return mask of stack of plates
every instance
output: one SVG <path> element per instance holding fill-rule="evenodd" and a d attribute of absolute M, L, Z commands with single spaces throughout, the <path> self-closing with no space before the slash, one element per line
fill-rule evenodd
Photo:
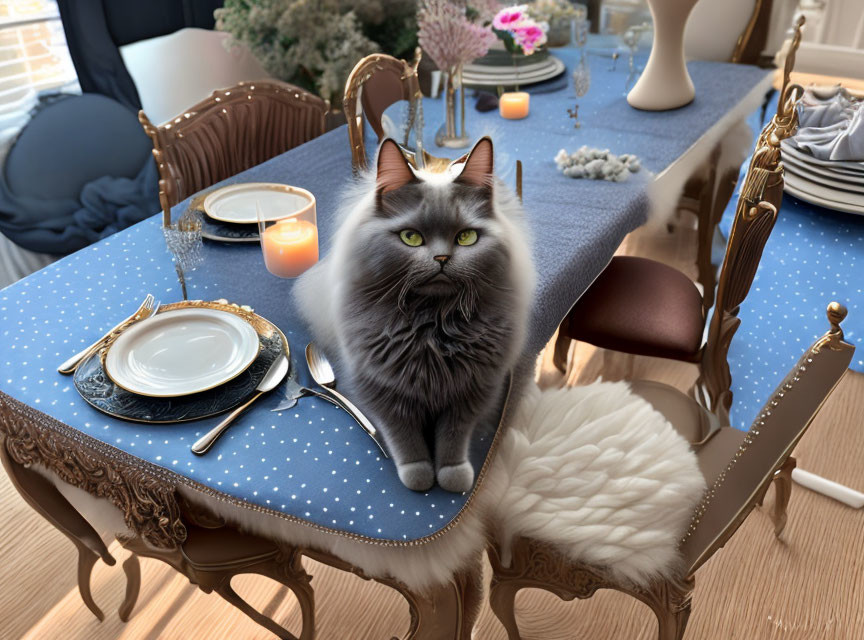
<path fill-rule="evenodd" d="M 469 64 L 463 68 L 463 83 L 469 87 L 486 88 L 526 86 L 552 79 L 562 74 L 565 70 L 565 65 L 561 60 L 551 55 L 543 57 L 536 62 L 525 62 L 516 66 L 506 57 L 496 64 L 486 62 Z"/>
<path fill-rule="evenodd" d="M 313 196 L 308 191 L 287 185 L 275 183 L 242 183 L 215 189 L 194 199 L 191 206 L 202 211 L 204 215 L 202 234 L 204 238 L 226 242 L 259 242 L 257 208 L 261 208 L 265 220 L 276 220 L 287 216 L 305 207 Z"/>
<path fill-rule="evenodd" d="M 785 191 L 805 201 L 828 208 L 851 213 L 864 214 L 864 162 L 821 160 L 795 147 L 787 139 L 781 142 L 782 157 L 785 170 Z"/>
<path fill-rule="evenodd" d="M 85 360 L 75 372 L 74 383 L 84 399 L 94 407 L 115 417 L 144 422 L 176 422 L 199 419 L 226 411 L 240 404 L 252 394 L 278 357 L 287 353 L 288 346 L 283 334 L 271 323 L 250 311 L 222 302 L 189 301 L 162 306 L 156 315 L 129 326 L 104 349 Z"/>

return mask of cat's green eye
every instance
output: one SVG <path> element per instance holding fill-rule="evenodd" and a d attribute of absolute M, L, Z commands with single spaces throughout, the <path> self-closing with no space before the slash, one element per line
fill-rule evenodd
<path fill-rule="evenodd" d="M 417 247 L 423 245 L 423 236 L 418 232 L 414 230 L 407 229 L 400 232 L 400 237 L 403 242 L 407 245 L 413 247 Z"/>
<path fill-rule="evenodd" d="M 456 240 L 460 246 L 469 246 L 474 244 L 477 242 L 478 236 L 477 231 L 472 229 L 467 229 L 458 233 Z"/>

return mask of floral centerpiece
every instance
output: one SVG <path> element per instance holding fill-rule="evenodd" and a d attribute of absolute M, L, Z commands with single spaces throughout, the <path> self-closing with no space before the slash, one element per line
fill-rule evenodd
<path fill-rule="evenodd" d="M 501 9 L 494 17 L 492 23 L 492 29 L 495 34 L 503 43 L 506 50 L 512 54 L 521 54 L 529 57 L 544 46 L 547 41 L 548 23 L 536 21 L 530 14 L 527 5 L 515 5 Z"/>
<path fill-rule="evenodd" d="M 449 0 L 420 0 L 418 15 L 418 38 L 420 46 L 439 68 L 447 74 L 446 99 L 446 121 L 436 135 L 436 143 L 440 146 L 462 148 L 469 145 L 470 139 L 465 130 L 464 90 L 461 93 L 461 127 L 457 129 L 455 112 L 456 90 L 462 88 L 461 74 L 464 65 L 486 54 L 495 37 L 490 28 L 483 24 L 484 11 L 471 9 L 463 3 Z"/>

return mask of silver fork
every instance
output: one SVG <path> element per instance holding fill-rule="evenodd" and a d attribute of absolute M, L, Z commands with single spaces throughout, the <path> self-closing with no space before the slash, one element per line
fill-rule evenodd
<path fill-rule="evenodd" d="M 119 323 L 106 333 L 98 340 L 67 360 L 58 367 L 58 372 L 68 375 L 73 373 L 81 363 L 95 351 L 99 349 L 117 331 L 135 322 L 142 320 L 151 316 L 158 307 L 152 294 L 148 294 L 135 313 Z"/>

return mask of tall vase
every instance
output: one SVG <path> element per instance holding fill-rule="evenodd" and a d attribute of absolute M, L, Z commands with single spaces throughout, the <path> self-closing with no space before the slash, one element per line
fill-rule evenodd
<path fill-rule="evenodd" d="M 694 86 L 686 68 L 684 53 L 684 32 L 687 20 L 697 0 L 648 0 L 654 24 L 654 35 L 651 53 L 647 64 L 639 79 L 627 97 L 628 103 L 638 109 L 657 111 L 678 108 L 691 102 L 695 94 Z"/>
<path fill-rule="evenodd" d="M 465 101 L 464 88 L 462 84 L 462 67 L 459 65 L 449 70 L 447 74 L 445 92 L 445 122 L 436 133 L 435 141 L 438 146 L 456 149 L 470 147 L 470 140 L 465 129 Z M 457 99 L 459 103 L 459 113 L 457 119 Z"/>

